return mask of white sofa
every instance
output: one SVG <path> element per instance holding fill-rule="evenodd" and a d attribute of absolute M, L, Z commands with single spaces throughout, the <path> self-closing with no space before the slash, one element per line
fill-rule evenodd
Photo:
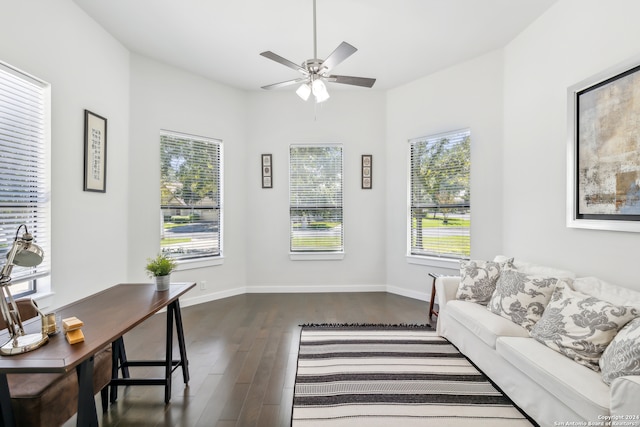
<path fill-rule="evenodd" d="M 580 364 L 530 337 L 528 330 L 506 318 L 493 313 L 485 306 L 472 302 L 455 299 L 460 277 L 445 277 L 436 280 L 436 292 L 439 309 L 437 332 L 455 345 L 507 394 L 520 408 L 542 426 L 579 425 L 625 425 L 640 426 L 640 376 L 625 376 L 615 379 L 609 386 L 603 382 L 601 374 Z M 640 307 L 640 293 L 608 284 L 593 278 L 577 279 L 572 287 L 582 292 L 616 304 L 626 304 L 631 300 Z M 576 276 L 569 272 L 550 269 L 516 261 L 515 267 L 526 274 L 553 273 L 566 277 Z"/>

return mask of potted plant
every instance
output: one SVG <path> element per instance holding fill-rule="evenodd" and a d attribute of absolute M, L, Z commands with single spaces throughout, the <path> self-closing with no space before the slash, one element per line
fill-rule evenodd
<path fill-rule="evenodd" d="M 176 261 L 163 254 L 158 254 L 155 258 L 151 259 L 152 258 L 147 259 L 147 264 L 145 268 L 149 276 L 150 277 L 155 278 L 157 290 L 162 291 L 169 289 L 170 277 L 171 272 L 175 269 L 177 265 Z"/>

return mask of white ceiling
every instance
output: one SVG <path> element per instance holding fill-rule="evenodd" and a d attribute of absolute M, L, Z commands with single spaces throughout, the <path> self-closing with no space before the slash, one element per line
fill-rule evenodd
<path fill-rule="evenodd" d="M 299 77 L 296 71 L 260 56 L 261 52 L 269 50 L 295 63 L 300 63 L 313 57 L 313 0 L 73 0 L 84 10 L 125 46 L 132 51 L 240 89 L 257 90 L 262 86 Z M 331 71 L 335 74 L 377 78 L 374 89 L 393 88 L 452 65 L 504 46 L 557 0 L 317 0 L 318 57 L 323 60 L 344 40 L 359 50 Z M 296 90 L 292 87 L 277 90 Z"/>

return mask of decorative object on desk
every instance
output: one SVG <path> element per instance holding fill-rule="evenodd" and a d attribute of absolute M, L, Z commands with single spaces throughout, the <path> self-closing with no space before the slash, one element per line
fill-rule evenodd
<path fill-rule="evenodd" d="M 372 189 L 372 155 L 362 155 L 361 168 L 362 166 L 361 187 L 363 189 Z"/>
<path fill-rule="evenodd" d="M 29 233 L 26 224 L 18 226 L 13 244 L 7 255 L 7 261 L 0 274 L 0 286 L 2 293 L 0 300 L 0 307 L 10 335 L 10 340 L 0 347 L 0 355 L 10 355 L 22 353 L 37 349 L 48 341 L 48 335 L 42 331 L 39 333 L 25 334 L 18 308 L 10 290 L 12 266 L 31 267 L 39 265 L 45 256 L 43 250 L 33 242 L 33 236 Z M 19 237 L 20 231 L 24 226 L 24 233 Z M 42 320 L 44 315 L 36 308 Z"/>
<path fill-rule="evenodd" d="M 54 335 L 60 332 L 61 320 L 60 314 L 53 313 L 48 313 L 43 316 L 42 323 L 42 332 L 50 336 Z"/>
<path fill-rule="evenodd" d="M 102 192 L 106 193 L 106 171 L 107 149 L 107 119 L 85 109 L 84 155 L 84 191 Z"/>
<path fill-rule="evenodd" d="M 70 317 L 62 320 L 63 329 L 65 333 L 66 338 L 70 344 L 75 344 L 84 341 L 84 335 L 81 328 L 84 324 L 81 320 L 76 317 Z"/>
<path fill-rule="evenodd" d="M 262 188 L 272 188 L 272 154 L 261 154 L 262 164 Z"/>
<path fill-rule="evenodd" d="M 170 275 L 177 265 L 176 261 L 164 254 L 158 254 L 156 258 L 147 260 L 146 270 L 149 276 L 150 277 L 155 278 L 156 284 L 156 289 L 159 291 L 165 291 L 169 289 L 170 279 Z"/>

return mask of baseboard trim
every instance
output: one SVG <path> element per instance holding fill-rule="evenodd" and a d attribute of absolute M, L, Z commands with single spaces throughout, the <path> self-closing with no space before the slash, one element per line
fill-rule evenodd
<path fill-rule="evenodd" d="M 309 293 L 358 292 L 385 292 L 387 289 L 386 285 L 297 285 L 293 286 L 271 285 L 266 285 L 262 286 L 251 286 L 247 287 L 247 293 Z"/>
<path fill-rule="evenodd" d="M 430 301 L 430 295 L 425 292 L 419 292 L 399 287 L 380 284 L 381 285 L 298 285 L 294 286 L 272 285 L 240 287 L 207 294 L 181 298 L 180 303 L 182 307 L 186 307 L 230 297 L 245 294 L 272 293 L 331 293 L 338 292 L 342 293 L 351 292 L 386 292 L 419 300 L 426 301 Z"/>
<path fill-rule="evenodd" d="M 236 288 L 197 296 L 181 298 L 180 303 L 181 307 L 186 307 L 230 297 L 240 295 L 247 293 L 247 288 L 243 287 L 239 287 L 241 288 Z"/>
<path fill-rule="evenodd" d="M 430 301 L 431 295 L 430 293 L 423 292 L 419 292 L 399 287 L 395 286 L 386 286 L 386 291 L 390 293 L 407 297 L 414 299 L 425 301 Z"/>

